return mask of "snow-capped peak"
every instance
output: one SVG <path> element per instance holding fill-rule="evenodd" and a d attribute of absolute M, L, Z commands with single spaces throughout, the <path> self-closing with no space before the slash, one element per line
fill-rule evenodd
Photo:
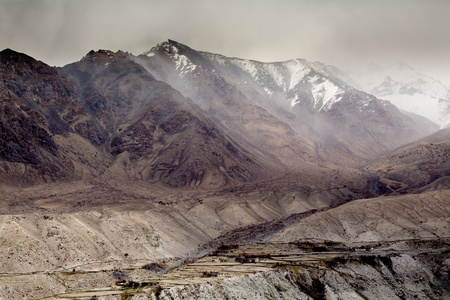
<path fill-rule="evenodd" d="M 271 97 L 276 93 L 282 94 L 289 102 L 291 108 L 303 101 L 312 101 L 311 105 L 317 110 L 327 110 L 331 108 L 333 104 L 341 100 L 344 89 L 342 88 L 343 82 L 332 74 L 329 70 L 327 66 L 317 62 L 312 62 L 302 59 L 294 59 L 283 62 L 279 62 L 267 63 L 244 59 L 236 58 L 230 58 L 220 55 L 203 52 L 201 53 L 224 68 L 238 68 L 243 73 L 248 75 Z M 307 100 L 304 92 L 305 88 L 309 90 Z"/>
<path fill-rule="evenodd" d="M 282 62 L 272 62 L 268 63 L 245 59 L 229 57 L 207 52 L 197 51 L 175 41 L 169 40 L 151 49 L 146 55 L 164 55 L 170 57 L 174 64 L 175 71 L 180 78 L 185 78 L 188 74 L 194 78 L 203 70 L 208 70 L 216 76 L 226 77 L 247 88 L 256 89 L 273 101 L 284 102 L 283 106 L 292 109 L 300 104 L 316 111 L 326 111 L 331 109 L 334 104 L 342 100 L 345 93 L 349 92 L 353 93 L 358 91 L 346 82 L 351 80 L 341 71 L 335 67 L 326 65 L 319 62 L 312 62 L 302 59 L 293 59 Z"/>
<path fill-rule="evenodd" d="M 174 62 L 180 78 L 184 77 L 187 73 L 194 71 L 198 66 L 190 60 L 188 56 L 183 53 L 189 51 L 193 51 L 191 48 L 175 41 L 169 39 L 168 41 L 161 43 L 154 47 L 150 50 L 143 54 L 149 57 L 153 56 L 157 53 L 164 53 L 170 57 Z"/>

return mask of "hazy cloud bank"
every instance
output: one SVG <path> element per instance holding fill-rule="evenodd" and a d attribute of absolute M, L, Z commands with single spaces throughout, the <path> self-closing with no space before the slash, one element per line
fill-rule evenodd
<path fill-rule="evenodd" d="M 387 62 L 400 60 L 421 66 L 439 69 L 444 73 L 450 66 L 450 1 L 440 0 L 388 0 L 370 1 L 348 0 L 341 1 L 321 0 L 302 1 L 286 0 L 249 0 L 245 1 L 185 0 L 152 1 L 136 0 L 126 1 L 98 0 L 0 0 L 0 49 L 9 48 L 26 53 L 52 65 L 62 65 L 78 60 L 91 49 L 123 50 L 138 54 L 169 38 L 179 41 L 199 50 L 205 50 L 227 55 L 264 61 L 279 61 L 299 57 L 341 66 L 361 61 Z"/>

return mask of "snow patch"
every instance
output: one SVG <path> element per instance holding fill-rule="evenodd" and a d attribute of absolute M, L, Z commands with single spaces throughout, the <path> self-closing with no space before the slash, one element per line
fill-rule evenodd
<path fill-rule="evenodd" d="M 264 88 L 264 89 L 269 96 L 272 96 L 273 92 L 273 90 L 272 92 L 269 88 L 265 87 Z"/>
<path fill-rule="evenodd" d="M 299 99 L 298 93 L 297 95 L 296 93 L 294 98 L 290 100 L 290 103 L 291 109 L 297 104 L 300 102 Z"/>
<path fill-rule="evenodd" d="M 312 93 L 314 100 L 314 105 L 316 108 L 320 106 L 320 110 L 327 110 L 331 108 L 333 104 L 334 104 L 342 99 L 343 90 L 335 84 L 328 80 L 326 80 L 320 83 L 312 85 Z M 309 81 L 317 82 L 318 79 L 316 75 Z"/>
<path fill-rule="evenodd" d="M 304 80 L 306 76 L 311 70 L 310 68 L 301 63 L 301 61 L 297 60 L 291 60 L 286 63 L 286 68 L 288 72 L 290 78 L 289 85 L 289 90 L 291 90 L 297 86 L 300 82 Z"/>
<path fill-rule="evenodd" d="M 190 59 L 187 56 L 178 54 L 179 50 L 175 47 L 172 47 L 172 52 L 175 54 L 171 54 L 172 58 L 175 63 L 176 67 L 176 69 L 179 73 L 179 77 L 182 78 L 187 75 L 185 74 L 191 73 L 196 70 L 198 66 L 192 63 Z"/>
<path fill-rule="evenodd" d="M 250 78 L 263 89 L 268 96 L 272 99 L 274 93 L 281 93 L 285 95 L 286 102 L 286 106 L 293 107 L 302 101 L 311 101 L 311 103 L 306 103 L 318 110 L 328 110 L 336 103 L 342 100 L 343 94 L 354 89 L 350 86 L 345 84 L 336 74 L 344 74 L 343 72 L 335 68 L 316 62 L 310 62 L 300 59 L 295 59 L 283 62 L 266 63 L 244 59 L 234 58 L 229 58 L 221 55 L 204 52 L 199 52 L 206 58 L 210 60 L 213 66 L 221 67 L 218 71 L 212 68 L 210 72 L 217 73 L 224 68 L 232 73 L 236 73 L 236 69 L 240 70 L 239 75 L 242 83 L 247 84 Z M 167 51 L 174 61 L 180 77 L 184 77 L 188 72 L 192 72 L 198 67 L 184 55 L 180 55 L 178 50 L 173 47 Z M 312 96 L 303 97 L 304 92 Z M 366 97 L 360 96 L 367 101 L 371 101 Z"/>

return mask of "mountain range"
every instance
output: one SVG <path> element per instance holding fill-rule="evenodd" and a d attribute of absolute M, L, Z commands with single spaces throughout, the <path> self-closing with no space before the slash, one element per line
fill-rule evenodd
<path fill-rule="evenodd" d="M 333 67 L 298 59 L 280 63 L 264 63 L 197 51 L 174 41 L 169 40 L 153 48 L 144 55 L 136 56 L 124 52 L 92 51 L 79 61 L 56 69 L 9 49 L 1 52 L 2 92 L 2 165 L 3 181 L 33 183 L 80 179 L 88 177 L 117 178 L 158 182 L 174 187 L 220 187 L 276 178 L 289 173 L 299 173 L 308 168 L 313 173 L 340 167 L 357 167 L 404 144 L 418 139 L 437 130 L 436 125 L 423 118 L 404 114 L 390 103 L 356 89 L 339 78 L 340 71 Z"/>
<path fill-rule="evenodd" d="M 5 273 L 25 275 L 30 291 L 0 274 L 0 297 L 7 298 L 8 285 L 19 299 L 32 294 L 35 299 L 82 289 L 66 278 L 69 269 L 75 276 L 101 276 L 89 282 L 90 289 L 98 288 L 107 281 L 103 276 L 120 268 L 137 268 L 142 261 L 161 263 L 194 253 L 234 244 L 272 248 L 273 243 L 291 248 L 296 243 L 313 240 L 344 243 L 393 243 L 405 239 L 447 239 L 449 224 L 450 133 L 449 88 L 403 64 L 393 70 L 375 69 L 367 73 L 356 75 L 322 63 L 298 59 L 281 62 L 259 62 L 196 50 L 169 39 L 140 55 L 106 50 L 91 51 L 78 61 L 62 67 L 52 67 L 25 54 L 8 49 L 0 52 L 0 184 L 3 199 L 0 203 L 0 267 Z M 61 282 L 41 289 L 33 276 L 41 273 L 51 277 L 55 271 Z M 436 274 L 446 274 L 445 253 L 434 259 Z M 405 283 L 405 295 L 413 295 Z"/>

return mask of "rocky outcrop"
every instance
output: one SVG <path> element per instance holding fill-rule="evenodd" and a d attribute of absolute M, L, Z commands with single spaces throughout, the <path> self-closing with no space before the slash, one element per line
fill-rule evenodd
<path fill-rule="evenodd" d="M 267 272 L 265 273 L 259 273 L 243 277 L 235 277 L 224 280 L 216 284 L 206 284 L 186 286 L 176 287 L 163 290 L 159 296 L 160 300 L 177 299 L 256 299 L 296 299 L 300 300 L 307 299 L 313 299 L 300 290 L 293 273 L 285 272 Z"/>

